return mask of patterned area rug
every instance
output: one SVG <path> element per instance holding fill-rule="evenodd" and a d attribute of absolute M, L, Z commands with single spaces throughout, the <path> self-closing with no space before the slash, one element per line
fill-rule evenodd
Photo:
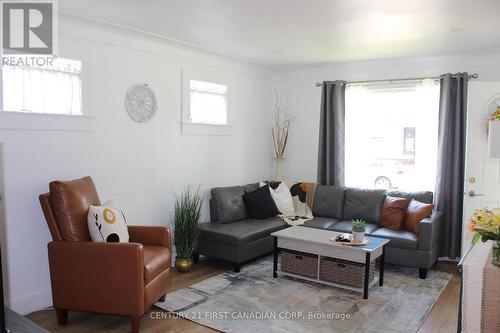
<path fill-rule="evenodd" d="M 370 288 L 369 300 L 364 300 L 361 294 L 341 289 L 284 277 L 272 279 L 272 262 L 269 257 L 252 264 L 244 266 L 240 273 L 227 272 L 167 295 L 166 302 L 155 304 L 161 308 L 195 322 L 225 332 L 245 333 L 268 332 L 319 332 L 356 332 L 377 333 L 416 332 L 451 277 L 448 273 L 430 270 L 426 280 L 419 279 L 417 270 L 398 266 L 386 265 L 383 288 L 377 285 Z"/>

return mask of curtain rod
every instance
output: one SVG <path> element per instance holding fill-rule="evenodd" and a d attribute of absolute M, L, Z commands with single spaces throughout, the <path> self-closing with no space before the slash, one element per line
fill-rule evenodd
<path fill-rule="evenodd" d="M 413 78 L 393 79 L 384 79 L 374 80 L 354 81 L 344 81 L 345 83 L 350 84 L 370 83 L 381 82 L 387 82 L 414 81 L 428 79 L 433 79 L 435 80 L 440 79 L 440 75 L 435 77 L 419 77 Z M 469 79 L 476 79 L 480 76 L 476 73 L 473 73 L 469 75 Z M 316 82 L 316 86 L 318 87 L 322 86 L 322 82 Z M 455 74 L 451 76 L 456 76 L 456 74 Z"/>

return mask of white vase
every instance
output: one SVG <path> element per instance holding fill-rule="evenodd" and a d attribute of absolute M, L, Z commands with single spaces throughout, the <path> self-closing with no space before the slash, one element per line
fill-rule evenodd
<path fill-rule="evenodd" d="M 365 232 L 352 231 L 353 238 L 353 242 L 363 242 L 365 237 Z"/>
<path fill-rule="evenodd" d="M 284 157 L 276 157 L 274 158 L 275 166 L 275 172 L 272 180 L 281 182 L 284 181 L 283 172 Z"/>

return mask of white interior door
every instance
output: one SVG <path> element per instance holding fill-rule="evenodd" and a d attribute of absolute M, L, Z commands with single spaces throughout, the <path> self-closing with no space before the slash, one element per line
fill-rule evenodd
<path fill-rule="evenodd" d="M 462 244 L 462 255 L 470 244 L 472 236 L 467 228 L 469 218 L 473 213 L 475 209 L 484 207 L 491 208 L 500 207 L 500 159 L 493 159 L 488 156 L 488 118 L 496 109 L 495 100 L 500 100 L 500 82 L 471 81 L 469 87 L 469 106 L 467 132 L 467 148 L 466 171 L 464 202 L 464 216 Z"/>

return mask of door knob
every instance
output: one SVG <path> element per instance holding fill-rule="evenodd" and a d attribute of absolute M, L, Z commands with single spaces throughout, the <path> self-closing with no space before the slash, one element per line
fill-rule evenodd
<path fill-rule="evenodd" d="M 473 197 L 484 196 L 483 194 L 477 193 L 473 190 L 472 190 L 468 192 L 469 197 Z"/>

